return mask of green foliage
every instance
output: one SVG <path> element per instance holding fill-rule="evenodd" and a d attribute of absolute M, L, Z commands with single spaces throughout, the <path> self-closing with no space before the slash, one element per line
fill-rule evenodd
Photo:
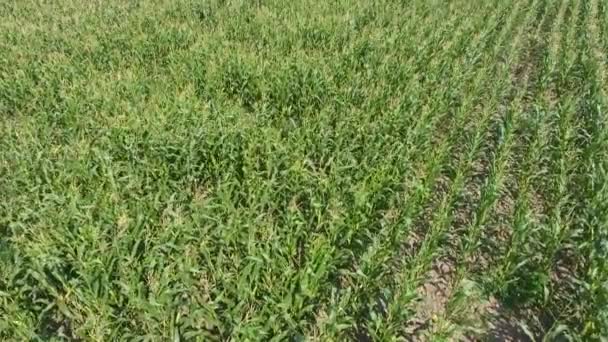
<path fill-rule="evenodd" d="M 432 341 L 492 337 L 492 322 L 503 319 L 496 306 L 513 315 L 524 312 L 525 333 L 541 339 L 603 340 L 608 334 L 608 141 L 607 92 L 608 10 L 600 0 L 378 1 L 179 0 L 86 2 L 69 0 L 46 2 L 25 0 L 0 4 L 0 340 L 381 340 L 397 340 L 417 334 Z M 441 283 L 442 298 L 425 292 L 432 282 Z"/>

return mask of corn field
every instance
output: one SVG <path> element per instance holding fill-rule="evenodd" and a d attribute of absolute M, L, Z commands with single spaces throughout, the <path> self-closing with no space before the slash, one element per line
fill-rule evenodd
<path fill-rule="evenodd" d="M 0 0 L 0 341 L 396 341 L 607 341 L 608 333 L 608 3 L 601 0 L 293 0 L 130 0 L 86 1 Z"/>

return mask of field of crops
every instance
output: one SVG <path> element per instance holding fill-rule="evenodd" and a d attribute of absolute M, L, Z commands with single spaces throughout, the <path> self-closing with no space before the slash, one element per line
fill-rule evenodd
<path fill-rule="evenodd" d="M 569 339 L 591 341 L 608 338 L 608 24 L 608 4 L 601 0 L 298 0 L 0 1 L 0 340 L 119 340 L 158 341 L 225 340 L 415 341 Z"/>

